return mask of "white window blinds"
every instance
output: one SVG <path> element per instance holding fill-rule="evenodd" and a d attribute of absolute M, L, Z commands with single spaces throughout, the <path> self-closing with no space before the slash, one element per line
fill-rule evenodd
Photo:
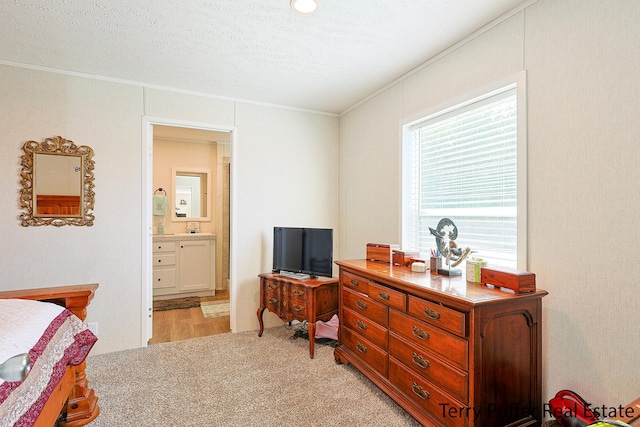
<path fill-rule="evenodd" d="M 409 140 L 405 147 L 405 168 L 409 168 L 404 184 L 409 186 L 409 191 L 404 190 L 403 247 L 414 248 L 424 253 L 435 247 L 435 238 L 429 232 L 428 227 L 435 227 L 441 218 L 450 218 L 457 226 L 459 235 L 456 241 L 459 247 L 470 247 L 479 256 L 495 264 L 516 267 L 517 252 L 517 96 L 514 88 L 409 126 Z"/>

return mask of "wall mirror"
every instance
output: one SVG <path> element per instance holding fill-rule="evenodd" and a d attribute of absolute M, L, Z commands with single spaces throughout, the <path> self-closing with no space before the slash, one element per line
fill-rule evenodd
<path fill-rule="evenodd" d="M 180 168 L 173 168 L 172 178 L 173 200 L 172 221 L 209 221 L 211 214 L 211 207 L 209 193 L 211 186 L 211 175 L 210 170 L 206 169 Z"/>
<path fill-rule="evenodd" d="M 21 226 L 35 226 L 48 225 L 61 226 L 65 225 L 92 226 L 94 219 L 93 211 L 94 201 L 94 171 L 93 150 L 87 146 L 77 146 L 71 141 L 58 136 L 46 139 L 42 142 L 29 141 L 24 144 L 23 149 L 24 153 L 21 159 L 21 178 L 20 207 L 25 210 L 20 216 Z"/>

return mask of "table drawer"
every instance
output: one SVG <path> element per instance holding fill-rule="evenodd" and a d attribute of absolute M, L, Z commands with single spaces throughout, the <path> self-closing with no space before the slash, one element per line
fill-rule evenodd
<path fill-rule="evenodd" d="M 404 312 L 406 311 L 406 302 L 407 296 L 406 294 L 374 282 L 369 282 L 369 291 L 368 295 L 373 299 L 391 307 L 395 308 Z"/>
<path fill-rule="evenodd" d="M 353 290 L 364 294 L 368 294 L 369 288 L 369 280 L 345 271 L 343 271 L 342 276 L 342 283 L 345 288 Z"/>
<path fill-rule="evenodd" d="M 394 357 L 411 369 L 425 378 L 451 393 L 455 397 L 464 403 L 468 403 L 468 373 L 464 371 L 457 369 L 444 362 L 436 355 L 409 343 L 392 332 L 389 338 L 389 355 Z"/>
<path fill-rule="evenodd" d="M 274 292 L 266 292 L 263 296 L 264 302 L 263 300 L 263 305 L 267 308 L 272 312 L 279 314 L 280 308 L 282 302 L 278 293 Z"/>
<path fill-rule="evenodd" d="M 269 291 L 275 291 L 279 289 L 279 284 L 275 281 L 265 280 L 264 283 L 264 291 L 268 292 Z"/>
<path fill-rule="evenodd" d="M 169 253 L 167 254 L 153 254 L 153 266 L 175 265 L 176 263 L 176 257 L 175 253 Z"/>
<path fill-rule="evenodd" d="M 294 317 L 307 319 L 308 313 L 309 313 L 308 308 L 306 301 L 300 301 L 293 299 L 290 299 L 282 301 L 282 309 L 287 311 L 293 315 Z"/>
<path fill-rule="evenodd" d="M 342 328 L 341 331 L 342 332 L 341 336 L 342 344 L 348 348 L 380 373 L 385 376 L 387 375 L 387 362 L 388 356 L 386 352 L 379 348 L 369 341 L 365 339 L 357 333 L 353 332 L 348 328 Z"/>
<path fill-rule="evenodd" d="M 464 370 L 468 370 L 468 342 L 465 340 L 450 333 L 392 309 L 389 314 L 389 329 L 395 332 L 417 346 L 426 350 L 440 355 L 454 365 Z"/>
<path fill-rule="evenodd" d="M 435 418 L 448 427 L 467 427 L 469 420 L 468 415 L 474 412 L 460 402 L 453 398 L 433 384 L 414 372 L 410 370 L 392 357 L 389 357 L 389 380 L 427 411 Z M 452 408 L 456 409 L 455 415 L 452 417 L 446 409 Z"/>
<path fill-rule="evenodd" d="M 294 286 L 286 284 L 282 284 L 282 291 L 287 294 L 290 298 L 298 298 L 302 299 L 306 298 L 307 292 L 308 292 L 304 287 L 300 286 Z"/>
<path fill-rule="evenodd" d="M 388 307 L 380 303 L 374 301 L 368 297 L 348 290 L 349 289 L 343 289 L 343 305 L 385 327 L 388 327 Z"/>
<path fill-rule="evenodd" d="M 356 331 L 364 337 L 370 340 L 371 342 L 385 350 L 388 350 L 388 330 L 367 318 L 347 308 L 343 308 L 343 317 L 341 320 L 344 325 Z"/>
<path fill-rule="evenodd" d="M 409 296 L 408 309 L 408 313 L 419 319 L 438 326 L 462 337 L 466 337 L 466 317 L 465 313 L 449 308 L 433 302 L 412 296 Z"/>

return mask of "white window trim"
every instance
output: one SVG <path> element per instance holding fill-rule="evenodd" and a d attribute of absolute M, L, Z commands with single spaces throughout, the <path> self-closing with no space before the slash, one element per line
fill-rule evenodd
<path fill-rule="evenodd" d="M 400 183 L 399 200 L 401 211 L 399 229 L 404 233 L 403 223 L 407 214 L 403 202 L 404 196 L 403 192 L 408 191 L 409 186 L 408 175 L 404 171 L 404 166 L 407 162 L 409 154 L 405 147 L 410 139 L 410 128 L 417 123 L 437 117 L 474 103 L 480 100 L 512 88 L 516 88 L 518 113 L 517 118 L 517 207 L 517 269 L 522 270 L 528 270 L 529 261 L 528 256 L 528 161 L 527 98 L 526 69 L 517 74 L 498 81 L 487 87 L 476 90 L 467 97 L 465 101 L 453 103 L 426 113 L 418 114 L 400 123 L 400 135 L 401 139 L 400 150 Z M 401 236 L 400 242 L 407 239 Z"/>

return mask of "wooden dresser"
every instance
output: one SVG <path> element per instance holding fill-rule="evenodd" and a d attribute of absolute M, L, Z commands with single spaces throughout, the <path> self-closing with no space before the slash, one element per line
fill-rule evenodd
<path fill-rule="evenodd" d="M 412 272 L 410 268 L 363 260 L 339 261 L 339 345 L 334 352 L 338 363 L 351 363 L 424 426 L 491 427 L 541 425 L 542 417 L 541 382 L 541 300 L 548 293 L 542 290 L 520 295 L 468 282 L 462 277 L 452 277 Z"/>
<path fill-rule="evenodd" d="M 266 273 L 260 275 L 260 305 L 257 312 L 260 327 L 258 336 L 262 336 L 264 329 L 262 316 L 265 308 L 277 315 L 284 321 L 290 322 L 294 320 L 307 321 L 310 346 L 310 358 L 314 358 L 314 341 L 316 320 L 329 321 L 333 315 L 337 314 L 338 304 L 338 278 L 321 277 L 299 280 L 285 277 L 278 274 Z"/>

